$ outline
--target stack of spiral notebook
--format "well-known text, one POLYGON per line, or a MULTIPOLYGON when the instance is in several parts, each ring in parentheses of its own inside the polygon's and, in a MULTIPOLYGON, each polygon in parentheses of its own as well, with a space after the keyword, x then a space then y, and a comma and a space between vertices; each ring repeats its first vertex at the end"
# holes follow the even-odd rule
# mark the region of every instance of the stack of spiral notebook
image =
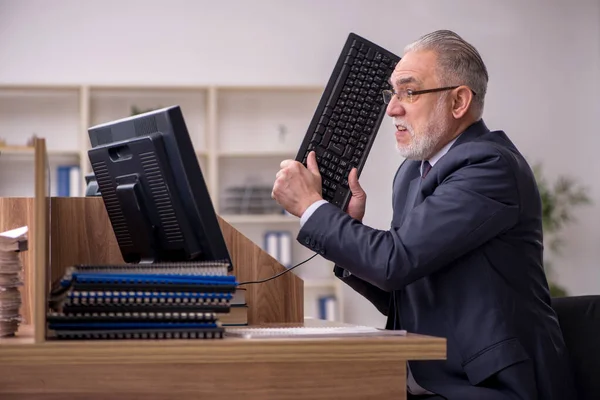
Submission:
POLYGON ((50 311, 47 316, 49 334, 59 339, 199 339, 222 338, 225 333, 216 315, 229 312, 231 301, 237 285, 235 276, 228 275, 228 262, 205 262, 162 263, 135 265, 80 265, 68 268, 62 279, 54 284, 50 299, 50 311))

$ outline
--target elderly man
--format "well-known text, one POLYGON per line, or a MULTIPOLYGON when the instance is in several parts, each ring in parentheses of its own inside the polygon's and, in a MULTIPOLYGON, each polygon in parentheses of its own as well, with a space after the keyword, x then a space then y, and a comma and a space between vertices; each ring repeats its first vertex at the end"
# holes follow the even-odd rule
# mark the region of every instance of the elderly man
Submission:
POLYGON ((452 31, 437 31, 422 37, 407 47, 390 80, 393 90, 383 92, 389 115, 393 120, 398 151, 406 160, 400 166, 393 180, 393 217, 389 231, 375 229, 362 224, 367 196, 359 184, 356 169, 352 170, 348 179, 352 197, 346 213, 321 198, 321 182, 315 153, 309 155, 306 168, 300 163, 290 160, 283 161, 273 188, 273 197, 289 212, 301 218, 298 240, 335 263, 335 274, 376 306, 388 319, 387 327, 447 338, 447 361, 410 361, 408 368, 408 398, 487 399, 525 399, 562 400, 575 398, 565 346, 556 317, 550 305, 550 295, 542 264, 542 236, 541 203, 532 171, 525 160, 503 131, 489 131, 482 119, 488 79, 487 70, 477 50, 452 31))

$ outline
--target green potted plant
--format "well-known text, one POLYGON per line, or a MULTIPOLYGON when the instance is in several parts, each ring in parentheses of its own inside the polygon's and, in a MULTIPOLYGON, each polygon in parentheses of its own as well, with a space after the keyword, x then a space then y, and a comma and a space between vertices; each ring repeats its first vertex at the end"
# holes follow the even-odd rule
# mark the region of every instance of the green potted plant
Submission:
POLYGON ((565 176, 558 176, 553 183, 549 183, 544 176, 541 165, 537 164, 533 168, 541 198, 542 204, 542 217, 544 240, 544 264, 552 297, 562 297, 568 294, 565 288, 558 283, 554 281, 552 270, 552 262, 548 257, 556 257, 560 256, 563 243, 560 233, 563 228, 568 224, 575 222, 573 211, 575 207, 591 203, 591 201, 587 193, 587 188, 581 186, 575 179, 565 176))

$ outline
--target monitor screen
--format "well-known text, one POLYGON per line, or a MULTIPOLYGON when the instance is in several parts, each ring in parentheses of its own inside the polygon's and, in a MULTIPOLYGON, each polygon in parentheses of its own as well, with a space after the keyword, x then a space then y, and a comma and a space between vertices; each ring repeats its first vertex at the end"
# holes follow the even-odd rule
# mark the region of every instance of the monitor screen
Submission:
POLYGON ((102 197, 123 257, 126 263, 145 263, 179 261, 222 260, 228 262, 233 267, 204 178, 193 147, 180 107, 172 106, 95 126, 88 129, 92 147, 88 154, 98 187, 102 197))

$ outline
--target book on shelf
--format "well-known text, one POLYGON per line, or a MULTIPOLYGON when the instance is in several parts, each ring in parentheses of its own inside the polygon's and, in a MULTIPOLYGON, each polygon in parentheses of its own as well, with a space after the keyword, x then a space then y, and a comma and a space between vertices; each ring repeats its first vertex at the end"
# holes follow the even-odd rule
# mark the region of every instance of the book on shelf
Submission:
POLYGON ((81 178, 80 167, 76 165, 61 165, 57 167, 57 196, 61 197, 80 196, 82 180, 81 178))
POLYGON ((338 318, 338 312, 337 308, 338 308, 337 300, 336 296, 332 295, 324 295, 326 296, 321 296, 317 299, 318 303, 318 307, 319 319, 330 321, 336 321, 338 318))
POLYGON ((277 260, 284 266, 289 269, 292 265, 292 235, 290 231, 267 231, 264 236, 264 250, 270 255, 277 260))

